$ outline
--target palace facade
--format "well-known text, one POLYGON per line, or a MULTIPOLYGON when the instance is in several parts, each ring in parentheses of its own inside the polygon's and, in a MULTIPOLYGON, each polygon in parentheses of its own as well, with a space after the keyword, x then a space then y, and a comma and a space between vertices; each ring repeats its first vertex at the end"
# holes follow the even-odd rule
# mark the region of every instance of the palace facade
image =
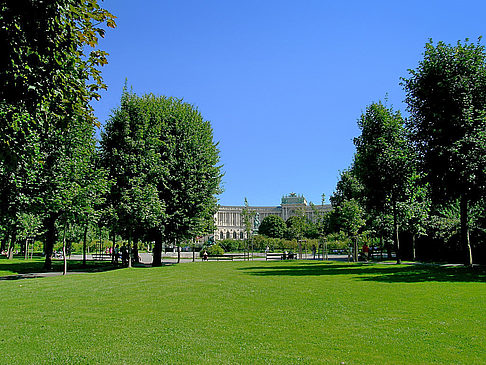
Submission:
MULTIPOLYGON (((304 213, 309 220, 314 221, 320 212, 331 210, 331 205, 309 205, 304 196, 293 193, 282 197, 281 206, 272 206, 268 207, 260 206, 250 206, 248 210, 258 213, 256 223, 260 222, 266 217, 270 215, 275 215, 279 216, 285 221, 292 216, 304 213)), ((215 215, 216 229, 213 236, 217 240, 229 239, 242 240, 247 238, 243 221, 242 214, 244 206, 220 206, 218 211, 215 215)))

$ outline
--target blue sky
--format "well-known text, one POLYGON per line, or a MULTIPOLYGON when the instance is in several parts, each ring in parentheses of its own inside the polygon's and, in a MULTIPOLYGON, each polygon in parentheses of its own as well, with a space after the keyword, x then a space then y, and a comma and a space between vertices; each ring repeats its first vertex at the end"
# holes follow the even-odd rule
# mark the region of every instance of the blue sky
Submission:
POLYGON ((224 193, 218 197, 221 205, 242 205, 246 196, 251 205, 279 205, 282 195, 292 192, 302 194, 309 200, 319 205, 322 192, 328 198, 334 190, 340 171, 350 166, 354 152, 353 138, 359 135, 356 121, 369 103, 388 98, 388 103, 406 115, 405 94, 400 85, 400 77, 406 77, 409 69, 418 66, 427 39, 452 43, 468 38, 475 40, 486 33, 484 17, 486 6, 485 1, 341 1, 230 1, 143 0, 136 3, 130 0, 105 0, 101 5, 117 16, 117 28, 109 31, 99 45, 110 54, 109 63, 101 70, 108 89, 94 106, 96 115, 103 124, 118 105, 125 78, 137 94, 151 93, 181 98, 196 106, 213 127, 215 140, 219 142, 221 161, 225 175, 223 181, 224 193))

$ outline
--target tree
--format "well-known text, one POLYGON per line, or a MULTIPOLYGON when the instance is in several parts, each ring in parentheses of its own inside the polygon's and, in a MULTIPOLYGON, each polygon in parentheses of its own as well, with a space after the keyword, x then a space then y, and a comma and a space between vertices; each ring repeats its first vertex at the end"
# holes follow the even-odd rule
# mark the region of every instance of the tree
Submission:
MULTIPOLYGON (((25 111, 31 114, 44 114, 48 111, 62 113, 68 110, 79 110, 71 114, 80 114, 80 109, 92 110, 88 103, 91 98, 99 99, 98 89, 106 87, 101 77, 99 67, 107 63, 107 53, 95 48, 99 38, 104 36, 105 32, 99 25, 105 25, 112 28, 116 26, 114 21, 116 17, 100 7, 97 0, 60 0, 42 1, 20 0, 4 0, 0 6, 0 36, 2 52, 0 56, 0 101, 14 107, 12 113, 25 111)), ((25 125, 10 125, 14 129, 25 125)), ((25 127, 35 127, 30 123, 25 127)))
POLYGON ((472 266, 473 260, 469 237, 468 208, 482 197, 486 189, 486 54, 484 46, 479 42, 471 43, 466 39, 465 43, 459 42, 454 46, 440 42, 435 45, 431 39, 426 45, 423 59, 415 70, 409 70, 410 76, 402 81, 407 94, 406 100, 411 117, 407 124, 410 130, 422 164, 422 168, 430 185, 433 202, 444 202, 460 199, 461 239, 465 252, 465 263, 472 266))
POLYGON ((53 250, 58 234, 56 224, 60 218, 64 233, 70 223, 92 213, 95 205, 100 203, 107 186, 104 171, 95 168, 96 150, 96 141, 94 137, 94 127, 90 120, 72 120, 65 129, 54 130, 41 141, 40 148, 42 162, 42 168, 39 175, 39 179, 33 194, 36 198, 35 209, 43 213, 45 234, 44 250, 46 259, 45 264, 46 269, 50 269, 53 250))
POLYGON ((84 132, 83 122, 89 122, 91 129, 96 123, 89 101, 99 98, 98 89, 107 87, 103 84, 99 68, 107 63, 105 52, 95 48, 99 38, 106 32, 99 25, 115 27, 114 16, 99 6, 96 0, 54 0, 50 1, 6 0, 0 6, 0 45, 2 49, 0 56, 0 164, 1 180, 21 182, 15 185, 14 198, 10 198, 4 191, 13 188, 13 184, 1 184, 1 194, 7 207, 18 207, 7 211, 6 219, 12 239, 17 235, 14 217, 22 213, 29 213, 30 209, 55 209, 41 212, 46 226, 46 268, 50 268, 52 249, 56 237, 55 223, 59 216, 60 193, 55 196, 53 187, 68 188, 66 179, 61 175, 59 181, 52 180, 54 171, 60 172, 60 164, 66 161, 63 144, 78 126, 84 132), (37 171, 45 176, 35 176, 36 182, 30 185, 33 176, 22 175, 24 161, 32 162, 27 171, 37 171), (15 197, 23 197, 25 204, 16 205, 15 197), (29 187, 18 190, 18 186, 29 187), (21 210, 28 206, 27 211, 21 210), (37 208, 32 207, 32 201, 37 208))
POLYGON ((263 219, 258 232, 263 235, 273 238, 284 238, 286 227, 285 221, 279 216, 273 215, 269 215, 263 219))
POLYGON ((246 234, 246 243, 247 249, 248 251, 249 242, 251 239, 252 232, 254 223, 254 220, 256 212, 250 209, 249 206, 248 202, 246 197, 245 196, 244 203, 244 207, 241 214, 245 232, 246 234))
POLYGON ((287 229, 286 235, 290 239, 303 240, 307 225, 307 219, 306 221, 305 213, 303 209, 297 209, 296 212, 297 214, 289 217, 286 221, 287 229))
POLYGON ((398 229, 398 203, 406 199, 406 188, 412 169, 413 151, 410 146, 404 127, 404 121, 400 114, 378 102, 370 104, 358 122, 362 134, 354 140, 356 148, 354 171, 364 189, 365 201, 369 209, 380 211, 384 214, 390 206, 393 216, 393 224, 394 228, 393 237, 397 258, 397 263, 401 263, 398 229))
POLYGON ((215 195, 220 192, 221 175, 219 163, 219 152, 214 142, 210 123, 206 121, 195 107, 178 99, 147 95, 140 97, 125 90, 122 96, 121 105, 106 124, 106 128, 102 136, 103 165, 108 169, 110 178, 114 181, 108 200, 117 220, 117 230, 130 240, 135 234, 149 236, 151 240, 155 241, 153 265, 157 266, 161 264, 162 241, 177 243, 214 230, 214 214, 217 208, 215 195))
POLYGON ((340 206, 343 202, 347 200, 354 199, 357 201, 361 201, 363 197, 363 187, 357 178, 353 167, 348 169, 340 172, 339 180, 338 180, 335 191, 330 198, 331 203, 333 207, 340 206))
POLYGON ((358 260, 358 236, 360 229, 364 226, 365 222, 364 217, 364 211, 357 201, 353 199, 345 200, 337 209, 337 214, 339 218, 339 224, 342 230, 352 239, 354 248, 353 251, 353 259, 356 263, 358 260))
POLYGON ((416 247, 415 243, 418 236, 422 236, 426 234, 427 222, 430 212, 431 206, 428 185, 422 183, 422 180, 419 174, 415 173, 410 177, 410 180, 407 186, 408 191, 406 195, 408 200, 399 203, 399 210, 404 213, 404 226, 407 232, 411 233, 412 239, 412 259, 416 261, 416 247))

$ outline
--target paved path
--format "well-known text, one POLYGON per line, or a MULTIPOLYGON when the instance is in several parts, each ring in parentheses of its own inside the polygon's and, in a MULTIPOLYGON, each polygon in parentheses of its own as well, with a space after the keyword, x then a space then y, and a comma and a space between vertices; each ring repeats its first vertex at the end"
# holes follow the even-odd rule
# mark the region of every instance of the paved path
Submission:
MULTIPOLYGON (((167 252, 169 253, 164 253, 162 261, 165 263, 173 263, 177 262, 177 253, 167 252)), ((153 259, 151 253, 140 252, 139 255, 141 263, 149 265, 151 264, 153 259)), ((181 262, 193 262, 193 252, 181 252, 181 262)), ((333 261, 347 261, 348 258, 347 255, 328 255, 328 260, 333 261)), ((255 255, 252 260, 255 261, 265 261, 265 257, 264 253, 260 253, 255 255)), ((82 255, 71 255, 69 260, 82 260, 82 255)), ((313 260, 312 254, 304 255, 302 259, 307 260, 313 260)), ((196 252, 194 258, 195 262, 202 261, 200 257, 198 252, 196 252)), ((92 259, 91 254, 87 255, 87 260, 91 261, 92 259)), ((244 260, 239 258, 234 261, 242 261, 244 260)))

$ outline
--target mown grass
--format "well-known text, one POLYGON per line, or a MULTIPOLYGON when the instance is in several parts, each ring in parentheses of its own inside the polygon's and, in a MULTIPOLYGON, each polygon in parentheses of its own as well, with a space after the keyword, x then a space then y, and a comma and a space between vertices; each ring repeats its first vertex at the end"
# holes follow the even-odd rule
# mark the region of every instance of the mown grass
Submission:
POLYGON ((486 364, 486 275, 483 269, 445 268, 427 266, 324 263, 320 262, 255 262, 208 262, 188 263, 157 268, 136 268, 62 277, 0 281, 0 347, 2 363, 15 364, 149 364, 153 363, 216 364, 323 364, 486 364))

